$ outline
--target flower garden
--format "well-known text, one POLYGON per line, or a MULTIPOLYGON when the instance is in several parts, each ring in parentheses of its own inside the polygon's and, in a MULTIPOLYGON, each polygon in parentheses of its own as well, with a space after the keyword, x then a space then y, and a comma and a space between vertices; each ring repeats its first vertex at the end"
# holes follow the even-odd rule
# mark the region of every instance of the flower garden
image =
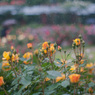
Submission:
POLYGON ((20 35, 13 37, 15 35, 7 35, 12 39, 7 40, 10 41, 7 43, 6 41, 0 45, 4 48, 4 44, 9 43, 11 47, 7 50, 3 52, 2 57, 2 61, 0 65, 1 68, 0 73, 0 95, 94 95, 95 93, 95 64, 94 62, 90 62, 89 58, 86 55, 85 50, 86 46, 85 41, 90 43, 90 44, 94 43, 93 41, 89 40, 89 36, 93 36, 94 30, 93 32, 94 26, 79 26, 82 27, 81 30, 72 25, 68 27, 68 28, 64 26, 63 28, 59 26, 52 26, 49 31, 48 28, 44 28, 47 30, 42 29, 46 32, 44 32, 42 30, 38 29, 36 32, 35 30, 32 30, 31 35, 27 35, 30 33, 31 29, 29 28, 26 29, 28 32, 24 32, 24 33, 20 30, 16 31, 16 33, 20 33, 20 35), (70 60, 70 57, 72 53, 65 50, 64 49, 65 44, 66 45, 71 45, 72 47, 73 52, 73 56, 70 60), (22 43, 25 44, 21 46, 24 52, 18 51, 17 50, 22 43), (13 41, 13 40, 17 38, 20 42, 16 44, 18 45, 16 46, 13 45, 17 42, 13 41), (89 30, 85 32, 82 32, 82 28, 87 29, 89 30), (78 37, 74 38, 73 37, 72 33, 73 33, 78 37), (77 36, 77 32, 83 34, 81 35, 77 36), (27 39, 25 43, 23 40, 25 39, 28 38, 27 39), (60 58, 58 58, 58 57, 58 52, 60 56, 60 58), (37 31, 40 31, 40 35, 37 31), (67 32, 62 32, 64 30, 67 32), (86 37, 86 34, 90 34, 88 35, 86 37), (26 34, 27 37, 24 36, 26 34))

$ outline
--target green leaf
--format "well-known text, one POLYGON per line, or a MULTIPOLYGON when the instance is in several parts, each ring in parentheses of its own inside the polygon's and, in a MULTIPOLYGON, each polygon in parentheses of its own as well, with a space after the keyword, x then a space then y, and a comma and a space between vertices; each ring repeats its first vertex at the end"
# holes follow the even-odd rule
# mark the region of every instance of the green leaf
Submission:
POLYGON ((45 95, 50 95, 55 92, 54 89, 53 91, 49 91, 45 92, 45 95))
POLYGON ((70 84, 69 80, 66 80, 62 82, 61 85, 61 86, 66 87, 69 85, 70 85, 70 84))
POLYGON ((51 70, 52 71, 47 71, 47 73, 51 76, 55 77, 55 78, 62 75, 61 74, 61 73, 57 71, 51 70))
POLYGON ((32 94, 33 95, 41 95, 41 92, 36 93, 32 94))
POLYGON ((31 81, 30 80, 26 80, 23 76, 23 78, 21 78, 20 83, 23 85, 27 86, 31 84, 31 81))
POLYGON ((56 83, 54 84, 53 84, 49 86, 45 89, 45 92, 49 92, 52 91, 60 85, 60 83, 56 83))
POLYGON ((84 61, 84 63, 79 65, 79 67, 84 67, 86 65, 86 61, 84 61))
POLYGON ((17 78, 13 80, 12 85, 14 85, 18 84, 18 79, 19 81, 20 77, 17 77, 17 78))
POLYGON ((25 61, 26 59, 22 57, 23 58, 20 58, 21 61, 25 61))
POLYGON ((95 83, 91 82, 87 85, 89 85, 89 87, 91 87, 95 86, 95 83))
POLYGON ((28 66, 26 69, 27 71, 31 71, 31 70, 35 69, 35 67, 31 65, 32 66, 28 66))
POLYGON ((2 69, 2 63, 0 63, 0 69, 2 69))

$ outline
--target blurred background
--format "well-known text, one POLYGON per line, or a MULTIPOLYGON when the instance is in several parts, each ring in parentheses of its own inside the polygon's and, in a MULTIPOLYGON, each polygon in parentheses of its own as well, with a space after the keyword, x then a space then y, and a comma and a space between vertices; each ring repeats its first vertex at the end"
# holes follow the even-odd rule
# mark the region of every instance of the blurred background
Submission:
MULTIPOLYGON (((82 34, 83 37, 86 42, 86 51, 88 54, 90 59, 93 60, 95 59, 95 0, 0 0, 0 55, 2 54, 4 50, 8 51, 11 45, 12 47, 12 44, 15 48, 16 46, 17 52, 21 52, 22 54, 27 51, 27 46, 25 45, 29 42, 32 42, 35 49, 36 48, 37 48, 39 44, 45 41, 47 41, 56 42, 57 44, 62 46, 63 48, 68 50, 72 48, 71 47, 73 40, 74 39, 80 34, 82 34)), ((1 55, 0 57, 1 59, 1 55)))

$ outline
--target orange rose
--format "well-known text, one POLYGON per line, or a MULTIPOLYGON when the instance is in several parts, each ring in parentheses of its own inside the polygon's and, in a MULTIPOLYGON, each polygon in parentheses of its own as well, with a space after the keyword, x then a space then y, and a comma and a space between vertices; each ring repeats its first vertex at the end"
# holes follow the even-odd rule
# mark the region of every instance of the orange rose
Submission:
POLYGON ((77 83, 78 82, 80 78, 80 74, 73 74, 69 75, 70 82, 73 83, 77 83))
POLYGON ((4 83, 2 75, 0 78, 0 85, 1 87, 4 83))
POLYGON ((14 46, 11 46, 11 50, 15 49, 14 48, 14 46))
POLYGON ((32 47, 32 43, 28 43, 27 46, 27 47, 31 49, 32 47))
POLYGON ((42 49, 47 49, 49 47, 48 42, 44 42, 42 45, 42 49))

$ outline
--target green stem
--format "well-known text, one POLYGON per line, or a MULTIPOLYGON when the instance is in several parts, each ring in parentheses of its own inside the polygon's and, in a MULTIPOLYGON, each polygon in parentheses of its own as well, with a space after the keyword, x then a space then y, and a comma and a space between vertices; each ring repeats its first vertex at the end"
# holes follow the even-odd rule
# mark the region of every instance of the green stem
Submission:
POLYGON ((45 95, 44 92, 44 82, 42 82, 42 89, 43 95, 45 95))
POLYGON ((4 91, 6 95, 8 95, 5 89, 3 88, 2 88, 4 91))
POLYGON ((10 63, 13 71, 15 74, 15 75, 17 79, 17 74, 14 68, 12 60, 11 59, 11 63, 10 63))

